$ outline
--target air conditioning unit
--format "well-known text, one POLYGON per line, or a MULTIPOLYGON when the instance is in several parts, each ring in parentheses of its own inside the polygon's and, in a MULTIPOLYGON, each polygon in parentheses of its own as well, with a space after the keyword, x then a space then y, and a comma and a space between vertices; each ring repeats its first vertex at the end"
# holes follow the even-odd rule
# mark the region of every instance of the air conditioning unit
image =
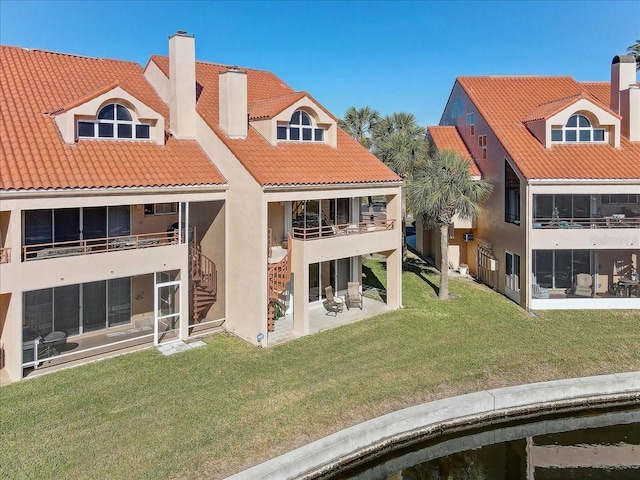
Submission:
POLYGON ((470 242, 474 240, 474 236, 473 233, 464 233, 463 236, 464 241, 466 242, 470 242))
POLYGON ((488 270, 491 271, 497 271, 498 269, 498 263, 497 259, 489 259, 488 264, 488 270))

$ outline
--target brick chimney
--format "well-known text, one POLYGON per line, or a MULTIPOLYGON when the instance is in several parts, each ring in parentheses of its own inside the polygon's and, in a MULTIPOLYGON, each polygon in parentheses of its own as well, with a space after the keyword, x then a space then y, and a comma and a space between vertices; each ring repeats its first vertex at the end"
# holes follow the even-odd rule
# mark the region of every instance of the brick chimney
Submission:
POLYGON ((610 106, 612 110, 621 115, 622 119, 621 124, 621 134, 632 141, 640 141, 640 90, 638 87, 636 79, 636 61, 634 56, 630 55, 620 55, 613 58, 611 67, 610 106))
POLYGON ((169 37, 169 50, 170 118, 170 128, 173 135, 180 139, 193 139, 196 135, 196 109, 195 48, 195 40, 193 35, 189 35, 184 31, 178 31, 177 33, 169 37))
POLYGON ((248 134, 247 73, 238 69, 237 67, 231 67, 219 73, 219 124, 223 131, 231 138, 246 138, 248 134))

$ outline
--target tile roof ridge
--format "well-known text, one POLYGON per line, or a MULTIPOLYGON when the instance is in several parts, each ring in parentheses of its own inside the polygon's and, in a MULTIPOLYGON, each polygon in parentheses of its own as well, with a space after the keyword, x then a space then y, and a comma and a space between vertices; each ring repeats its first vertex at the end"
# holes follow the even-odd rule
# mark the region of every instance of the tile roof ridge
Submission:
MULTIPOLYGON (((194 63, 205 65, 217 67, 230 68, 237 69, 241 71, 246 71, 263 72, 270 73, 275 75, 272 71, 265 69, 261 69, 242 66, 235 64, 228 64, 217 62, 212 61, 200 60, 196 59, 194 63)), ((153 59, 164 59, 169 60, 169 56, 167 55, 154 54, 150 56, 149 61, 153 59)))

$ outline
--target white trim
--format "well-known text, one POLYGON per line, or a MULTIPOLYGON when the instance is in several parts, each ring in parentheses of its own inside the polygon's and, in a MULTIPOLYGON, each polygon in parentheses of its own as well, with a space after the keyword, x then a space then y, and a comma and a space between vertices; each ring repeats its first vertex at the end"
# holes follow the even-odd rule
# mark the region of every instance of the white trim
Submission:
POLYGON ((640 309, 640 298, 619 298, 608 297, 604 298, 576 298, 554 299, 531 299, 531 310, 589 310, 598 309, 602 310, 611 309, 640 309))

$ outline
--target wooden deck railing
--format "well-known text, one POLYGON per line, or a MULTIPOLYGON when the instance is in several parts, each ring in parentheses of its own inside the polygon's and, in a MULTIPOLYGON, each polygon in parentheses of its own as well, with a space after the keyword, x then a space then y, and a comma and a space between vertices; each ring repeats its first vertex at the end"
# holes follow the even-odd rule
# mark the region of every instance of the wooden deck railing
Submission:
POLYGON ((640 217, 629 217, 610 216, 606 217, 580 218, 533 218, 533 229, 570 229, 593 228, 640 228, 640 217))
POLYGON ((22 247, 23 259, 26 261, 48 258, 56 258, 60 257, 84 255, 125 250, 130 250, 175 244, 180 243, 180 238, 176 229, 173 233, 167 232, 153 233, 121 236, 105 238, 77 240, 31 245, 26 245, 22 247))
POLYGON ((380 220, 376 221, 352 222, 347 224, 331 225, 326 225, 318 227, 303 228, 297 227, 293 227, 293 238, 304 240, 312 240, 337 236, 369 233, 378 231, 391 230, 395 228, 395 220, 380 220))

